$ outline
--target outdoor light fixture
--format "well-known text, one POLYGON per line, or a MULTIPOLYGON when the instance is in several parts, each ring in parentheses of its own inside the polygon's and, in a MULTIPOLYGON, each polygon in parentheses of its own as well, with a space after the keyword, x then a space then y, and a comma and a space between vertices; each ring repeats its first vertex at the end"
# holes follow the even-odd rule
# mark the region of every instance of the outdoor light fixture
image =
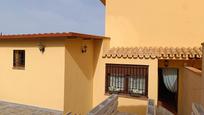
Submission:
POLYGON ((45 45, 44 45, 40 42, 38 45, 38 47, 40 51, 40 52, 44 53, 45 49, 45 45))
POLYGON ((169 61, 167 60, 164 61, 164 66, 167 67, 169 66, 169 61))
POLYGON ((90 39, 82 39, 81 42, 81 53, 86 53, 88 49, 88 45, 87 44, 90 39))
POLYGON ((87 45, 82 45, 81 47, 81 51, 82 53, 86 53, 87 51, 87 45))

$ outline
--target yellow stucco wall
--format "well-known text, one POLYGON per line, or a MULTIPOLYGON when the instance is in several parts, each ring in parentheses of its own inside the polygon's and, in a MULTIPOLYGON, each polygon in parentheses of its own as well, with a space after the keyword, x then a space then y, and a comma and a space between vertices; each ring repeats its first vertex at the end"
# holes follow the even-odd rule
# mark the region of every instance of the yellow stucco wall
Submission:
MULTIPOLYGON (((184 66, 187 65, 185 66, 189 66, 197 68, 199 68, 200 70, 201 66, 202 60, 198 59, 199 60, 172 60, 168 61, 168 67, 171 68, 177 68, 179 71, 179 76, 177 77, 179 77, 178 81, 179 79, 178 94, 178 113, 176 114, 181 115, 186 115, 184 114, 186 110, 184 109, 186 109, 184 105, 183 107, 183 101, 184 101, 183 99, 185 96, 186 95, 184 91, 183 93, 183 89, 186 84, 187 86, 186 82, 184 85, 184 81, 186 78, 186 74, 184 70, 185 70, 184 66)), ((165 67, 164 64, 164 60, 159 60, 159 64, 158 62, 160 68, 164 68, 165 67)))
POLYGON ((94 59, 93 61, 94 55, 93 46, 94 40, 89 40, 74 39, 70 40, 66 40, 66 59, 65 64, 66 62, 65 71, 65 99, 65 105, 64 109, 65 109, 64 113, 71 112, 74 114, 81 115, 85 115, 92 107, 92 101, 93 81, 93 73, 94 59), (81 50, 81 46, 84 46, 82 45, 87 45, 87 52, 82 54, 81 50))
MULTIPOLYGON (((201 82, 204 83, 204 43, 202 43, 203 49, 203 54, 202 65, 202 69, 201 82)), ((202 83, 201 88, 201 102, 204 108, 204 85, 202 83)))
MULTIPOLYGON (((203 42, 204 34, 203 32, 204 28, 204 6, 203 8, 204 0, 190 1, 191 0, 183 1, 174 0, 168 1, 158 0, 154 1, 148 0, 149 1, 133 0, 106 0, 106 24, 105 35, 111 37, 110 43, 110 47, 123 47, 121 46, 130 47, 142 46, 171 47, 189 47, 200 46, 200 43, 203 42)), ((179 69, 179 91, 178 110, 178 114, 182 114, 183 110, 182 103, 182 96, 184 95, 182 91, 182 80, 185 79, 183 74, 185 61, 171 61, 170 67, 175 67, 179 69)), ((140 60, 135 59, 131 60, 127 59, 110 59, 114 62, 119 63, 126 63, 137 64, 139 60, 142 64, 148 63, 148 60, 140 60)), ((200 69, 201 67, 201 60, 197 60, 195 61, 190 61, 187 63, 200 69)), ((101 59, 100 64, 99 70, 104 70, 105 63, 108 63, 110 60, 101 59)), ((148 94, 152 95, 157 94, 158 87, 157 84, 154 90, 157 92, 151 92, 148 94)), ((159 67, 163 67, 163 62, 159 60, 159 67)), ((155 66, 154 72, 158 72, 158 66, 155 66)), ((98 84, 97 80, 98 78, 94 77, 94 83, 98 84)), ((154 80, 148 82, 154 83, 157 82, 157 79, 152 79, 154 80)), ((101 72, 94 74, 100 75, 104 74, 104 71, 101 72)), ((126 101, 125 104, 129 104, 133 102, 127 102, 128 99, 123 99, 126 101)), ((100 81, 105 79, 101 77, 100 81)), ((124 111, 129 109, 128 106, 124 111)), ((94 91, 97 91, 94 86, 94 91)), ((124 102, 120 100, 119 102, 124 102)))
POLYGON ((201 74, 201 70, 199 73, 199 70, 196 72, 186 68, 184 70, 184 75, 185 79, 183 79, 183 92, 184 96, 182 98, 182 107, 184 108, 181 115, 193 115, 191 114, 192 110, 192 103, 204 104, 203 102, 204 102, 201 98, 204 98, 202 97, 203 95, 202 96, 204 89, 201 88, 202 83, 203 83, 201 79, 202 79, 201 74))
MULTIPOLYGON (((202 56, 202 71, 203 69, 202 74, 202 79, 204 82, 204 41, 202 44, 202 53, 203 51, 202 56)), ((204 86, 203 87, 204 89, 204 86)), ((203 98, 203 100, 204 100, 204 99, 203 98)))
MULTIPOLYGON (((107 97, 105 94, 105 65, 106 63, 121 64, 126 64, 145 65, 149 65, 148 87, 148 97, 155 100, 155 104, 157 104, 157 94, 158 78, 158 74, 157 70, 158 66, 158 61, 156 60, 149 60, 131 59, 125 59, 121 58, 123 59, 100 59, 97 64, 95 73, 94 73, 93 92, 93 106, 95 106, 107 98, 107 97)), ((130 98, 119 97, 119 103, 118 110, 124 112, 136 113, 139 115, 144 115, 146 111, 147 100, 136 99, 130 98)))
POLYGON ((204 0, 198 0, 194 1, 192 0, 106 0, 106 26, 105 35, 111 37, 111 47, 116 46, 129 46, 127 47, 134 46, 132 47, 139 46, 168 46, 191 47, 200 45, 201 42, 203 42, 204 34, 203 29, 204 31, 204 6, 203 8, 204 0))
POLYGON ((0 63, 0 100, 17 103, 36 106, 46 108, 59 110, 63 111, 64 101, 64 72, 65 60, 64 62, 65 54, 65 49, 63 41, 49 40, 50 41, 44 40, 41 42, 46 45, 45 51, 43 54, 39 51, 38 46, 39 40, 23 40, 25 41, 17 40, 10 41, 0 41, 0 58, 1 56, 0 63), (25 70, 19 70, 13 69, 13 50, 18 50, 16 49, 25 50, 25 70))

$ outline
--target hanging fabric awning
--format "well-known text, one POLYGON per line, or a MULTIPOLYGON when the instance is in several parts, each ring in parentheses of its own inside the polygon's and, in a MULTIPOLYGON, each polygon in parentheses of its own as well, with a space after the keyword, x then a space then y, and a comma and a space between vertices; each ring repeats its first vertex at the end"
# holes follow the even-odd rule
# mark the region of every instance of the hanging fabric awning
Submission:
POLYGON ((163 81, 166 87, 170 92, 175 93, 177 92, 177 85, 178 71, 177 69, 169 68, 164 68, 163 70, 162 68, 163 80, 163 81))

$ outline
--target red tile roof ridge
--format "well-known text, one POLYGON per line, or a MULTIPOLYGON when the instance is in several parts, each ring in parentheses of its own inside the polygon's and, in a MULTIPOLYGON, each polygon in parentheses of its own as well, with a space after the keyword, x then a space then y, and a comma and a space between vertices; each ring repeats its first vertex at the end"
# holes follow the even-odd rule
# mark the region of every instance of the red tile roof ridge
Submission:
POLYGON ((89 39, 87 38, 94 39, 103 39, 108 38, 109 40, 109 37, 101 36, 97 35, 87 34, 72 32, 52 32, 50 33, 36 33, 20 34, 2 34, 1 32, 0 36, 0 39, 9 39, 24 38, 42 38, 57 37, 75 37, 89 39))

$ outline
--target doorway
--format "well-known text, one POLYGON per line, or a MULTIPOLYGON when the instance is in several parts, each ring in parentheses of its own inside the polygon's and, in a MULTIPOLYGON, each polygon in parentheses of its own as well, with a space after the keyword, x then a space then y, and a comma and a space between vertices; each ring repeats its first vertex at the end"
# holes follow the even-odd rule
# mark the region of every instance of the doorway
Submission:
POLYGON ((168 110, 176 115, 178 110, 178 89, 179 83, 178 85, 179 81, 178 83, 179 77, 179 70, 176 68, 159 68, 158 71, 159 78, 158 85, 158 105, 162 106, 168 110))

